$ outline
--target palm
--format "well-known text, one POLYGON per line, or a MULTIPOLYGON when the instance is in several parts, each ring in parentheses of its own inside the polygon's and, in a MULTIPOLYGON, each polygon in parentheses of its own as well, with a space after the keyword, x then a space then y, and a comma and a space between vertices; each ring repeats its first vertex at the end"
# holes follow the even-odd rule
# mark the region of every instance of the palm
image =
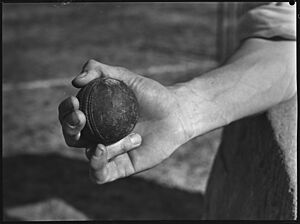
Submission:
POLYGON ((142 170, 150 168, 161 162, 173 153, 177 147, 183 143, 183 138, 182 131, 183 129, 181 120, 182 116, 177 105, 176 100, 166 87, 163 86, 157 82, 150 79, 144 79, 137 84, 133 83, 132 87, 138 99, 140 111, 140 119, 133 132, 139 133, 143 139, 143 143, 137 150, 133 150, 129 152, 133 164, 137 170, 142 170))

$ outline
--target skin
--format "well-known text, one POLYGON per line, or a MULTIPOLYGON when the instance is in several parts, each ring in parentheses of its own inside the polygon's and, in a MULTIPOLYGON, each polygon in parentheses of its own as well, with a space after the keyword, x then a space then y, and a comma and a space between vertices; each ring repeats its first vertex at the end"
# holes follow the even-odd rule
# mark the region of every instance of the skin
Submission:
MULTIPOLYGON (((296 93, 296 71, 295 67, 296 43, 292 41, 274 41, 252 38, 245 41, 232 57, 219 67, 187 82, 166 87, 151 79, 141 76, 121 67, 110 66, 90 59, 84 66, 82 73, 72 81, 73 86, 81 88, 97 77, 105 76, 123 80, 136 94, 141 110, 141 118, 133 131, 133 133, 116 143, 106 147, 100 144, 86 149, 86 154, 89 161, 91 179, 98 184, 102 184, 126 177, 151 168, 159 164, 166 159, 180 146, 193 138, 228 124, 241 118, 262 112, 279 103, 291 99, 296 93)), ((59 118, 67 145, 73 147, 84 148, 89 144, 80 138, 80 132, 84 127, 86 120, 84 115, 79 109, 79 103, 76 97, 71 96, 59 104, 59 118)))

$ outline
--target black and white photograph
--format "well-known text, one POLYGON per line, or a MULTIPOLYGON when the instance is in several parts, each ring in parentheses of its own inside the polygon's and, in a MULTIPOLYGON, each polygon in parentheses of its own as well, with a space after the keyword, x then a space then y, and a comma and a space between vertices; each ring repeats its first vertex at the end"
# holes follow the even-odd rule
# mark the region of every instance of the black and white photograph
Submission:
POLYGON ((232 220, 297 220, 297 62, 297 5, 296 1, 276 2, 147 2, 51 1, 42 2, 3 1, 2 6, 2 216, 2 221, 97 221, 232 220))

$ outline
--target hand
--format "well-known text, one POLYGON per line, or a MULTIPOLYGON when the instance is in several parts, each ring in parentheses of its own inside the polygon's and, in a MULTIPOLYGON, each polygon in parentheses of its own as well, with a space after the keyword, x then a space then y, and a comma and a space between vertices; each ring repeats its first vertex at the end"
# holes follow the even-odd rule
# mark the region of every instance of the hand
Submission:
POLYGON ((59 117, 62 127, 66 143, 70 146, 77 147, 87 147, 86 153, 90 163, 90 173, 93 180, 99 184, 105 183, 137 173, 153 167, 157 165, 167 158, 181 145, 190 139, 189 130, 190 128, 179 102, 175 95, 170 89, 151 79, 141 76, 121 67, 116 67, 103 64, 94 60, 89 60, 85 65, 81 74, 74 79, 72 83, 76 88, 81 88, 96 78, 104 76, 122 80, 133 90, 139 102, 140 118, 133 132, 139 134, 132 134, 128 136, 116 143, 106 147, 104 145, 92 146, 87 142, 80 138, 80 132, 83 128, 86 122, 84 114, 79 109, 79 103, 77 97, 71 97, 62 102, 59 107, 59 117), (130 139, 136 139, 135 144, 130 139))

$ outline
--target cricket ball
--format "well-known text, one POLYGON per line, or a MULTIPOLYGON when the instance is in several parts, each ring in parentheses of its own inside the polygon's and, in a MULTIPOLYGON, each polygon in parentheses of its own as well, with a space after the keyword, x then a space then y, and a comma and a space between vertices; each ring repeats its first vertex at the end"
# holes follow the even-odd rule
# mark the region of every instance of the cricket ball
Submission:
POLYGON ((86 124, 81 133, 82 138, 93 144, 99 144, 110 145, 120 140, 129 134, 134 128, 137 122, 139 116, 138 109, 138 101, 133 91, 122 81, 111 78, 97 78, 89 83, 80 90, 77 95, 79 102, 79 109, 86 115, 86 124))

